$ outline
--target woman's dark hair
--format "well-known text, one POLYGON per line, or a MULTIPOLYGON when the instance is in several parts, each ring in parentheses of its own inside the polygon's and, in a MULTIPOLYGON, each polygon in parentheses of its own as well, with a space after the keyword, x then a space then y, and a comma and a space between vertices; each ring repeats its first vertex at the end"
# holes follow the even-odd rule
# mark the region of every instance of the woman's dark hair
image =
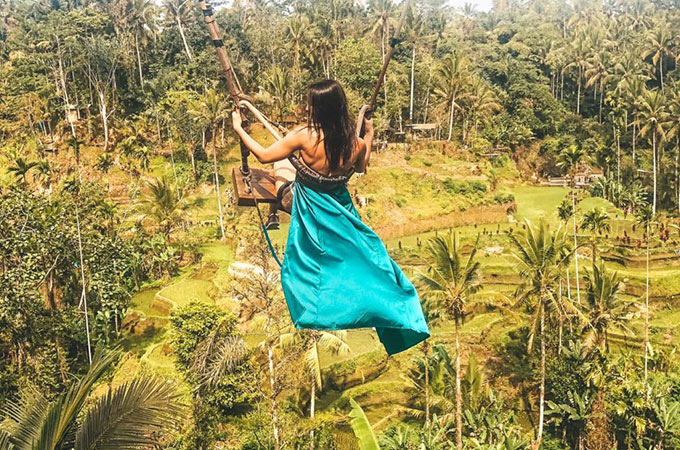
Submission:
POLYGON ((322 130, 324 139, 324 147, 330 172, 335 172, 343 163, 351 158, 356 140, 354 125, 349 114, 346 97, 342 87, 336 80, 326 79, 310 84, 308 91, 308 127, 314 129, 320 138, 322 130))

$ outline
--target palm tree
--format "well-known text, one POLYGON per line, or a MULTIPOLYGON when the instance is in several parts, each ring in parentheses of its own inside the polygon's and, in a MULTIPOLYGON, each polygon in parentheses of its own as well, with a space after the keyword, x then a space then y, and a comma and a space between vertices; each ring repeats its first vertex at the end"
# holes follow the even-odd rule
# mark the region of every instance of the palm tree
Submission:
POLYGON ((142 206, 142 210, 145 215, 153 218, 166 236, 169 236, 176 224, 182 221, 181 211, 185 209, 186 205, 184 201, 180 196, 176 187, 166 178, 164 177, 148 183, 150 190, 150 194, 142 206))
POLYGON ((621 299, 619 294, 622 289, 622 282, 616 271, 609 271, 602 260, 599 264, 593 264, 592 273, 586 273, 587 292, 585 308, 588 319, 588 323, 584 340, 587 346, 602 346, 603 350, 609 351, 609 329, 614 326, 627 332, 630 331, 627 325, 632 317, 629 311, 630 304, 621 299))
POLYGON ((51 401, 37 391, 27 391, 17 403, 9 402, 3 406, 3 415, 7 417, 6 430, 8 434, 7 440, 15 450, 43 449, 54 450, 105 448, 127 449, 146 448, 158 444, 157 431, 167 429, 177 424, 181 419, 180 398, 174 386, 166 381, 155 377, 141 376, 113 388, 109 387, 105 394, 96 394, 97 385, 118 358, 118 352, 97 351, 88 372, 81 379, 74 381, 66 391, 51 401))
MULTIPOLYGON (((394 8, 394 4, 392 0, 372 0, 369 6, 369 13, 372 17, 373 24, 370 30, 371 34, 375 34, 380 33, 381 52, 382 62, 384 64, 387 52, 386 46, 390 31, 390 16, 394 8)), ((385 100, 387 104, 387 83, 383 83, 385 100)))
POLYGON ((598 117, 600 124, 602 121, 602 112, 604 96, 604 90, 605 86, 610 80, 611 76, 611 72, 614 67, 612 60, 612 54, 607 48, 602 48, 599 52, 595 53, 587 60, 585 73, 586 81, 585 87, 596 87, 594 92, 599 93, 599 108, 598 117))
POLYGON ((300 76, 300 59, 305 47, 305 43, 310 41, 307 31, 310 26, 304 16, 296 16, 289 19, 285 32, 289 47, 292 53, 294 62, 294 72, 296 79, 300 76))
MULTIPOLYGON (((346 341, 347 337, 346 331, 326 331, 304 330, 296 330, 289 333, 282 334, 279 338, 279 344, 283 349, 297 343, 302 344, 305 349, 303 356, 309 374, 311 379, 310 390, 310 419, 314 420, 315 414, 316 391, 322 391, 322 380, 321 371, 320 350, 323 350, 333 355, 349 354, 351 350, 346 341)), ((314 450, 314 428, 310 432, 310 450, 314 450)))
POLYGON ((274 116, 281 120, 286 112, 289 104, 289 97, 293 83, 289 74, 289 71, 284 68, 277 66, 272 66, 263 76, 263 89, 270 95, 275 107, 276 115, 274 116))
POLYGON ((464 260, 458 234, 450 230, 449 235, 435 237, 429 241, 429 258, 427 270, 419 275, 419 280, 426 286, 428 296, 441 301, 447 313, 453 318, 455 326, 455 335, 456 358, 455 362, 456 378, 456 444, 458 449, 462 449, 462 405, 460 327, 465 314, 465 304, 469 297, 481 290, 480 275, 480 263, 475 260, 479 238, 476 241, 468 258, 464 260))
POLYGON ((52 180, 53 170, 49 160, 45 159, 41 159, 35 166, 38 173, 38 178, 43 188, 47 190, 49 196, 51 196, 52 186, 52 180))
MULTIPOLYGON (((424 386, 423 388, 425 397, 425 421, 427 425, 430 420, 430 382, 429 378, 430 374, 430 359, 429 355, 431 350, 429 339, 423 341, 421 347, 423 352, 424 386)), ((422 309, 425 317, 426 322, 431 329, 438 325, 441 319, 441 312, 436 303, 423 298, 421 302, 422 309)))
POLYGON ((675 138, 675 171, 676 197, 678 204, 678 208, 680 211, 680 129, 680 82, 674 82, 671 87, 670 96, 669 115, 670 119, 669 123, 670 127, 668 131, 668 140, 675 138))
POLYGON ((578 247, 577 234, 576 203, 576 196, 575 192, 576 182, 576 175, 577 171, 585 157, 585 152, 579 147, 573 145, 564 149, 559 155, 558 166, 566 169, 569 179, 571 190, 573 226, 574 242, 574 258, 577 295, 577 301, 580 305, 580 275, 578 263, 578 255, 577 251, 578 247))
POLYGON ((645 136, 651 133, 653 152, 653 190, 652 213, 656 215, 657 197, 657 174, 658 170, 657 157, 657 148, 659 144, 663 142, 666 137, 666 130, 669 124, 668 119, 668 113, 666 107, 666 99, 663 93, 658 90, 645 90, 639 99, 640 115, 637 121, 640 131, 640 135, 645 136))
POLYGON ((649 346, 649 283, 650 279, 649 274, 649 263, 650 233, 650 225, 654 218, 655 214, 653 209, 646 205, 643 207, 639 208, 636 219, 637 223, 644 226, 645 232, 646 254, 646 271, 645 294, 645 306, 644 310, 645 320, 645 326, 643 343, 644 347, 644 375, 645 385, 647 388, 648 374, 649 346))
POLYGON ((155 5, 153 1, 149 0, 132 0, 129 6, 128 22, 134 42, 140 85, 143 89, 144 85, 144 81, 142 67, 142 62, 140 46, 146 45, 149 33, 154 31, 155 25, 152 18, 154 13, 155 5))
POLYGON ((191 4, 189 0, 166 0, 165 5, 164 5, 168 14, 168 18, 177 24, 178 30, 183 43, 184 49, 188 59, 191 63, 193 57, 185 36, 184 28, 187 17, 191 11, 191 4))
POLYGON ((107 175, 111 168, 113 167, 114 163, 113 157, 111 152, 104 152, 98 156, 97 162, 94 167, 101 171, 105 176, 107 183, 107 191, 110 191, 110 179, 107 175))
POLYGON ((576 114, 580 114, 580 106, 582 82, 587 65, 588 62, 587 57, 590 51, 588 42, 584 35, 581 32, 575 39, 571 41, 568 47, 569 51, 569 58, 572 61, 565 65, 562 71, 563 74, 572 68, 577 68, 577 91, 576 114))
POLYGON ((639 75, 635 75, 621 81, 622 90, 623 90, 632 110, 632 114, 633 120, 631 124, 632 128, 632 154, 633 162, 635 162, 636 156, 636 149, 637 139, 639 132, 638 120, 639 116, 638 100, 642 95, 646 88, 645 87, 646 77, 639 75))
POLYGON ((634 182, 623 186, 622 199, 624 205, 632 214, 636 214, 638 207, 642 205, 646 204, 648 192, 638 180, 634 182))
MULTIPOLYGON (((569 219, 575 216, 575 212, 574 207, 569 199, 565 197, 562 201, 558 206, 558 217, 564 224, 566 226, 569 219)), ((569 273, 569 268, 568 264, 565 268, 565 278, 567 286, 567 297, 570 302, 571 300, 571 283, 569 273)), ((561 348, 561 338, 560 340, 560 350, 561 348)), ((560 332, 563 330, 560 328, 560 332)), ((561 285, 560 288, 561 291, 561 285)))
POLYGON ((414 97, 415 81, 415 70, 416 50, 424 30, 425 26, 425 22, 421 13, 416 11, 412 6, 407 17, 407 26, 406 35, 408 40, 412 47, 410 75, 409 109, 409 121, 413 124, 414 97))
POLYGON ((37 161, 33 161, 27 162, 23 157, 19 157, 14 160, 13 166, 12 164, 6 169, 10 172, 13 173, 19 185, 26 186, 28 181, 27 178, 28 172, 33 168, 37 166, 37 161))
POLYGON ((466 89, 469 78, 467 58, 456 53, 446 57, 437 71, 437 83, 438 87, 435 90, 436 94, 440 96, 448 106, 449 112, 449 129, 447 141, 450 141, 452 136, 454 114, 457 107, 456 101, 459 101, 466 96, 466 89))
POLYGON ((228 113, 226 100, 214 89, 207 89, 194 106, 191 112, 194 117, 211 131, 212 137, 214 172, 215 189, 218 206, 218 210, 221 234, 222 239, 226 239, 222 206, 221 199, 221 192, 219 178, 219 172, 216 141, 217 137, 217 125, 221 119, 225 117, 228 113))
POLYGON ((594 233, 602 234, 602 232, 608 232, 612 229, 609 223, 609 216, 602 208, 593 208, 592 210, 588 211, 584 214, 581 226, 582 230, 590 230, 592 234, 591 238, 593 266, 595 264, 597 249, 597 237, 594 233))
POLYGON ((561 276, 562 269, 568 261, 570 252, 567 242, 567 236, 560 225, 554 232, 550 230, 547 224, 543 222, 534 227, 527 220, 525 229, 516 233, 511 233, 509 237, 514 247, 520 275, 524 282, 518 291, 518 298, 521 302, 528 301, 532 303, 533 309, 528 346, 528 351, 532 351, 535 335, 539 332, 541 341, 540 350, 541 354, 540 371, 539 416, 537 437, 533 448, 539 448, 543 437, 545 402, 545 361, 546 357, 545 338, 545 318, 547 306, 551 306, 562 313, 579 314, 577 309, 571 303, 566 303, 555 293, 555 287, 561 276))
MULTIPOLYGON (((479 122, 486 123, 491 113, 498 111, 501 107, 497 100, 496 94, 493 90, 487 83, 480 79, 475 79, 472 83, 471 87, 469 113, 474 125, 475 137, 476 139, 479 122)), ((474 145, 474 141, 472 141, 473 147, 474 145)))
POLYGON ((650 33, 648 37, 648 43, 649 47, 642 57, 645 58, 652 56, 652 60, 655 66, 658 65, 658 77, 661 90, 664 90, 663 76, 664 78, 663 67, 663 63, 664 57, 671 55, 670 49, 673 44, 673 37, 667 26, 664 24, 658 24, 650 33))

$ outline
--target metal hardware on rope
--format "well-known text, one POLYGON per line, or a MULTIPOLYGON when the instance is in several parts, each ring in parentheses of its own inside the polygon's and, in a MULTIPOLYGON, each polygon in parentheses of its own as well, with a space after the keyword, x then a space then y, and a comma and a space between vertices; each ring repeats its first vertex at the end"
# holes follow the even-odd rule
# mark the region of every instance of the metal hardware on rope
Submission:
MULTIPOLYGON (((235 107, 240 111, 244 129, 247 129, 248 125, 247 118, 239 106, 240 101, 248 98, 242 91, 240 84, 230 61, 218 28, 214 18, 214 11, 211 5, 205 1, 200 1, 200 5, 203 13, 205 23, 211 40, 216 50, 217 56, 224 73, 229 92, 235 107)), ((249 150, 242 141, 240 146, 241 154, 241 163, 240 172, 244 182, 246 192, 250 194, 252 192, 251 179, 251 173, 248 162, 249 150)))

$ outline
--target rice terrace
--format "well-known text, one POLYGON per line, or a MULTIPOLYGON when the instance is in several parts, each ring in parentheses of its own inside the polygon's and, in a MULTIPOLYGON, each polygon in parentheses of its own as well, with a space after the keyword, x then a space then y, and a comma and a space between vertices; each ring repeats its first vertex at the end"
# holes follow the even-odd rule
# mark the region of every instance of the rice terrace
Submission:
POLYGON ((680 4, 675 0, 496 0, 478 3, 451 0, 0 0, 0 450, 134 449, 237 450, 680 450, 680 104, 680 4))

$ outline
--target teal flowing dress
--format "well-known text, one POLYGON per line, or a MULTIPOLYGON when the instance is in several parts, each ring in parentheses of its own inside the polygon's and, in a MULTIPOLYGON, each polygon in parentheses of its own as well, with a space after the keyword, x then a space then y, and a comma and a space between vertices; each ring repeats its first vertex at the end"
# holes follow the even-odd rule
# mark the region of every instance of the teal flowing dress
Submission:
POLYGON ((299 329, 336 330, 374 327, 388 354, 394 354, 412 347, 430 336, 416 290, 387 252, 380 238, 360 219, 345 185, 326 191, 317 190, 299 180, 294 183, 291 219, 281 277, 284 295, 294 324, 299 329))

